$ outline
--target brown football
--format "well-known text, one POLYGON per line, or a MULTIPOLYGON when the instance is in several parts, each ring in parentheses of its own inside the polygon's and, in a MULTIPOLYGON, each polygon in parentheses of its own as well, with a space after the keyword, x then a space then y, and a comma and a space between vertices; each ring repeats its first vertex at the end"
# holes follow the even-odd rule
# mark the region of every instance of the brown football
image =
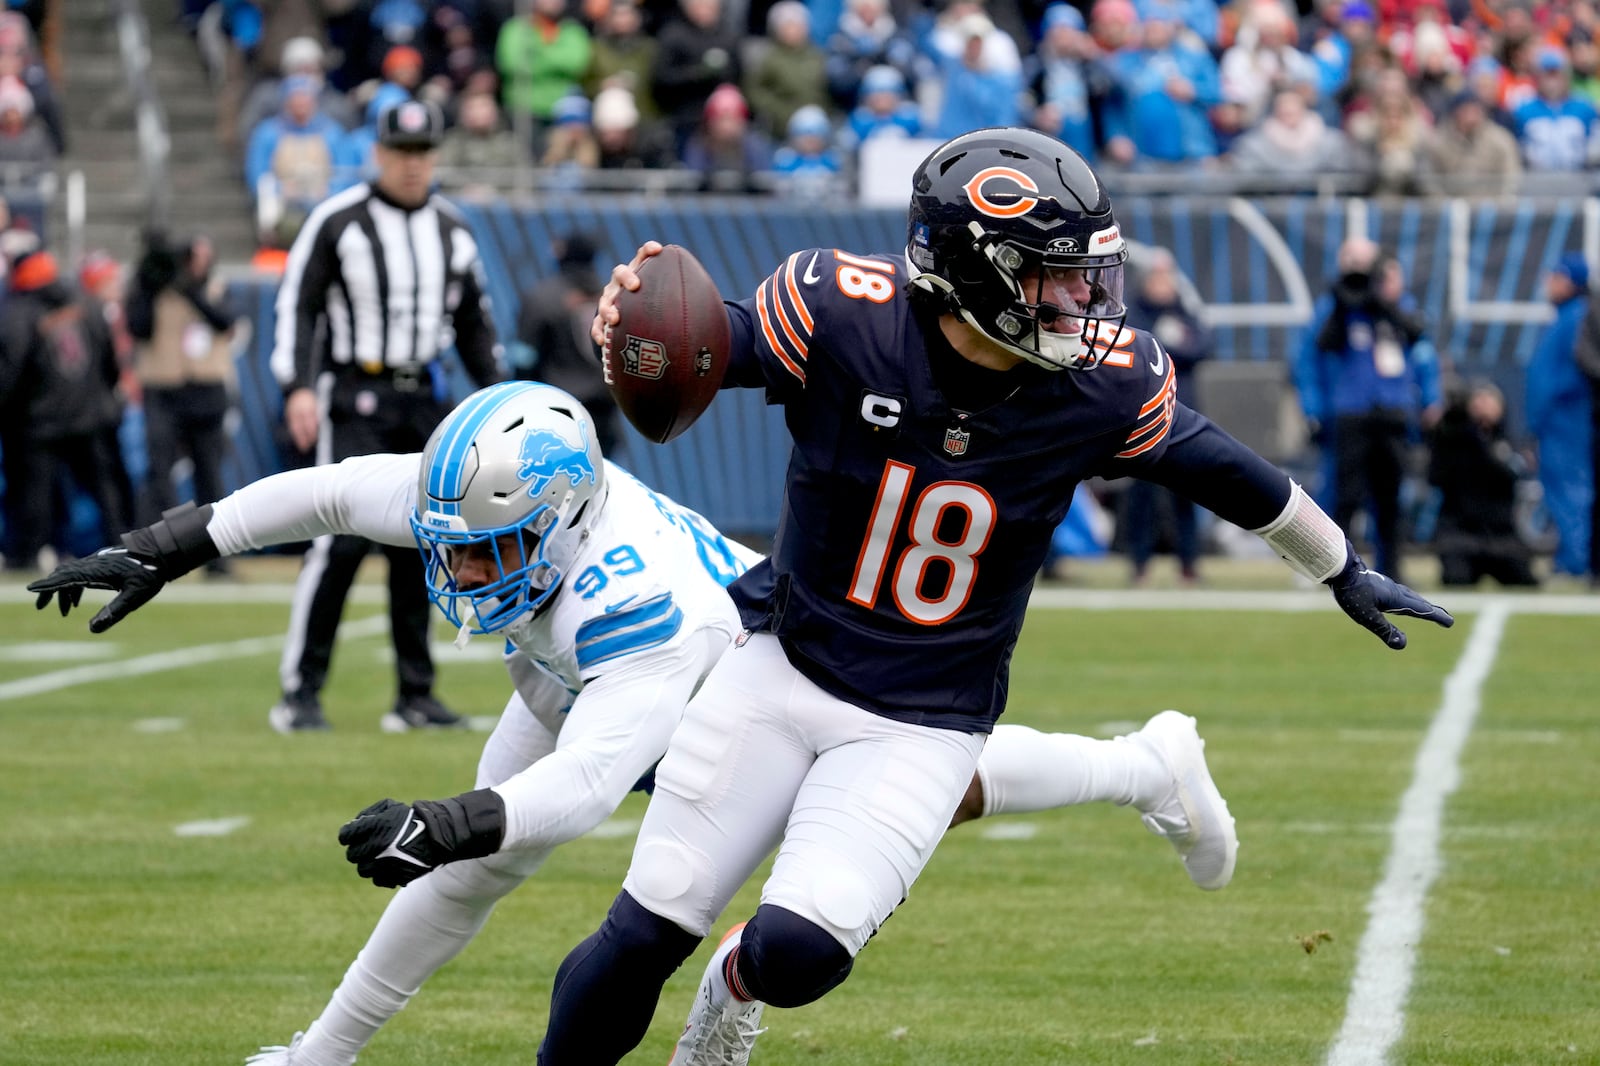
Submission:
POLYGON ((729 324, 720 293, 703 267, 686 248, 668 244, 661 253, 645 261, 638 270, 640 290, 621 292, 617 305, 621 318, 610 330, 602 355, 605 378, 619 407, 637 430, 654 443, 666 443, 684 432, 708 407, 719 389, 726 371, 731 343, 729 324))

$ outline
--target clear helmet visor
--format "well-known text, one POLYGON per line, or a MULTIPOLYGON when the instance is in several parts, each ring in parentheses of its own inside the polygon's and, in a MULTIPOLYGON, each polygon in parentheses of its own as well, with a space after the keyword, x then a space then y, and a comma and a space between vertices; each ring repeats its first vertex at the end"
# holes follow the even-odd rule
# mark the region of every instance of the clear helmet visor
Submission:
POLYGON ((1123 300, 1124 268, 1120 258, 1096 265, 1049 263, 1024 269, 1013 277, 1016 294, 1015 303, 999 317, 998 328, 1027 358, 1051 369, 1091 369, 1100 363, 1115 345, 1126 310, 1123 300))

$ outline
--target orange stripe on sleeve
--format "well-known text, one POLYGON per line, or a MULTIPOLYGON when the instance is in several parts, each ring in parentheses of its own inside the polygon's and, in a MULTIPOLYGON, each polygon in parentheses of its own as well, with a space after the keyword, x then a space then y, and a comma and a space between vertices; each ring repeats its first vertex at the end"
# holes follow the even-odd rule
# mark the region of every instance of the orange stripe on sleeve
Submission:
POLYGON ((756 306, 763 332, 770 349, 790 372, 804 385, 805 373, 783 349, 777 335, 773 329, 767 308, 768 282, 764 280, 756 295, 756 306))

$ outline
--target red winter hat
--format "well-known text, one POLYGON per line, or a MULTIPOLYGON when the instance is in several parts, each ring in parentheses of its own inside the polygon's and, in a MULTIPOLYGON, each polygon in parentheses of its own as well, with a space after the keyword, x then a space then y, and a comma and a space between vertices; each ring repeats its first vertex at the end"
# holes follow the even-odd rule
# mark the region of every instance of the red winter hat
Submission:
POLYGON ((704 116, 706 120, 733 115, 743 118, 748 118, 750 114, 748 104, 739 89, 730 82, 721 85, 710 94, 704 106, 704 116))

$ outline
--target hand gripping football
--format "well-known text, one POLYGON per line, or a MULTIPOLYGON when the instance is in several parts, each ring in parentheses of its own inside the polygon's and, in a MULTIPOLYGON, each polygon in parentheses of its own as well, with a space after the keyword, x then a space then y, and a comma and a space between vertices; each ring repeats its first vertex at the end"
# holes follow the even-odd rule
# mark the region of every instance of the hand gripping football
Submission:
POLYGON ((715 284, 695 257, 680 245, 666 245, 662 252, 646 260, 638 269, 641 286, 637 291, 622 290, 616 304, 621 319, 609 329, 602 356, 605 379, 619 407, 637 430, 654 443, 666 443, 684 432, 708 407, 720 387, 727 367, 731 342, 727 314, 715 284))

